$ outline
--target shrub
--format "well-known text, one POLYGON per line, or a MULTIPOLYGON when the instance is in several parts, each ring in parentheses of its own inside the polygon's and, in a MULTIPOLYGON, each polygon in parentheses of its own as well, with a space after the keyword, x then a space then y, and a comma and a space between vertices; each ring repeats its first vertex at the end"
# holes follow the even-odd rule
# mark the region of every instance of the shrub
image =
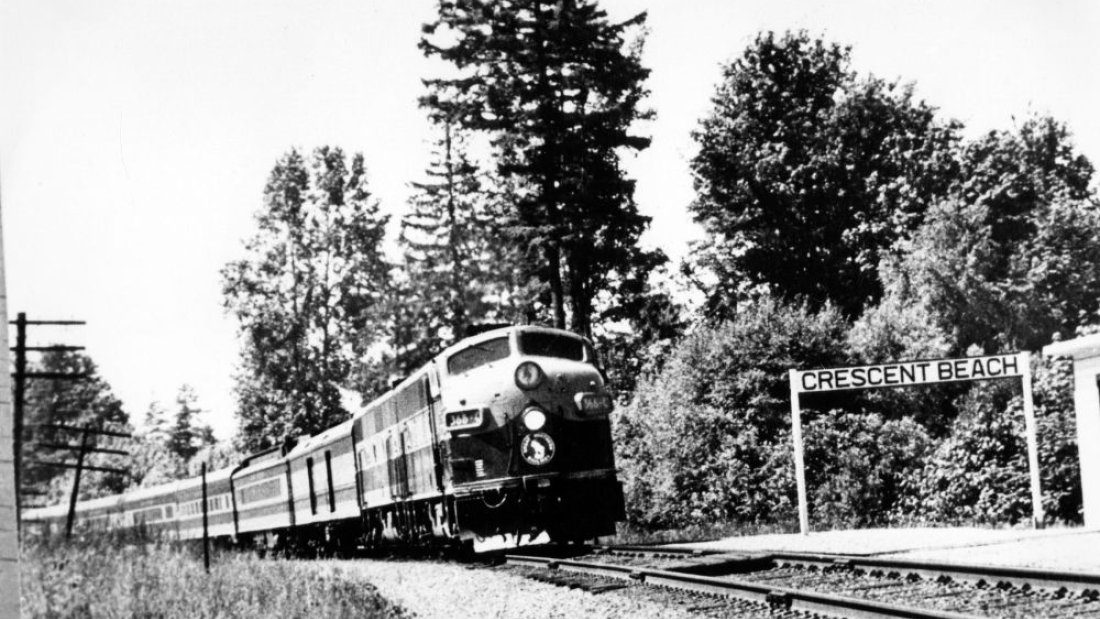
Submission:
POLYGON ((829 366, 844 362, 845 323, 837 312, 829 308, 813 314, 801 306, 785 304, 766 297, 742 305, 736 318, 723 324, 701 327, 675 344, 659 370, 643 374, 633 400, 625 407, 616 424, 617 455, 627 491, 628 516, 632 522, 647 526, 677 526, 726 520, 748 523, 774 522, 793 518, 793 488, 790 461, 776 456, 787 440, 790 420, 787 372, 792 367, 829 366))
POLYGON ((910 419, 884 421, 880 415, 833 411, 809 422, 804 431, 808 491, 812 522, 815 527, 846 528, 889 524, 894 506, 905 497, 905 481, 922 469, 926 457, 933 447, 932 441, 923 427, 910 419))
MULTIPOLYGON (((905 481, 907 498, 895 508, 895 516, 911 516, 921 520, 957 524, 1007 524, 1029 521, 1032 511, 1022 399, 1013 393, 1013 381, 978 385, 960 403, 961 415, 955 422, 950 436, 937 447, 922 471, 916 471, 905 481)), ((1039 444, 1039 464, 1044 506, 1048 522, 1079 523, 1081 519, 1081 494, 1072 395, 1072 365, 1066 359, 1041 359, 1035 370, 1033 385, 1039 444)))

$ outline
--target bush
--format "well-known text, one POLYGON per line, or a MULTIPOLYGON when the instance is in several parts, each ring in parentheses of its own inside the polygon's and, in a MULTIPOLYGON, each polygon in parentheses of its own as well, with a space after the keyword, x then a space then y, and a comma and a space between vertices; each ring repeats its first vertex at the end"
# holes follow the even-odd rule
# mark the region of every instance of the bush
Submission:
MULTIPOLYGON (((914 473, 905 481, 907 498, 895 507, 894 515, 947 524, 1012 524, 1031 520, 1032 510, 1022 398, 1013 394, 1013 381, 977 385, 962 399, 960 416, 954 423, 950 437, 941 443, 929 458, 923 470, 914 473)), ((1072 395, 1072 365, 1066 359, 1042 359, 1035 369, 1033 385, 1039 444, 1039 464, 1044 507, 1048 523, 1081 523, 1081 494, 1072 395)))
POLYGON ((635 524, 652 527, 731 521, 746 523, 769 523, 794 520, 793 483, 790 460, 779 455, 788 443, 789 395, 787 373, 790 368, 844 364, 845 322, 832 308, 811 314, 805 307, 785 304, 766 297, 744 304, 735 319, 718 325, 701 327, 675 344, 659 370, 643 374, 633 400, 624 408, 616 426, 617 455, 627 491, 628 517, 635 524))
POLYGON ((906 497, 906 481, 922 470, 925 459, 933 447, 932 440, 922 426, 909 419, 884 421, 880 415, 834 411, 807 422, 804 434, 808 492, 812 522, 815 527, 848 528, 890 524, 893 507, 906 497))

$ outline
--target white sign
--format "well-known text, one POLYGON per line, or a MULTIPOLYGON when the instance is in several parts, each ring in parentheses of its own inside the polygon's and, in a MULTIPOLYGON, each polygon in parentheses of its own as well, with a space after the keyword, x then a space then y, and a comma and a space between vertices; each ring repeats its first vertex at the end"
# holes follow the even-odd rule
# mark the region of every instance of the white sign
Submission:
POLYGON ((1042 527, 1044 515, 1041 499, 1038 460, 1037 433, 1032 398, 1029 353, 1021 353, 951 359, 905 361, 887 364, 837 368, 789 371, 796 483, 798 495, 800 528, 803 534, 809 534, 808 506, 799 394, 842 390, 920 385, 969 380, 982 380, 1015 377, 1021 378, 1033 513, 1033 523, 1036 528, 1042 527))
POLYGON ((993 356, 901 362, 888 364, 800 371, 792 371, 792 389, 800 393, 833 391, 838 390, 917 385, 968 380, 977 380, 1023 376, 1026 363, 1026 353, 993 356))

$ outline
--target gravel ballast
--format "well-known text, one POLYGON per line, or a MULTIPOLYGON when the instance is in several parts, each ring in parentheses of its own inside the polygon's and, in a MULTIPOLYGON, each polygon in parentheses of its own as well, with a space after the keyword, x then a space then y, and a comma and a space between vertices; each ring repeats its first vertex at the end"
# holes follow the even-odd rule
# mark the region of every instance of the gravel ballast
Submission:
POLYGON ((319 562, 337 568, 346 575, 358 574, 378 589, 382 596, 420 617, 472 618, 491 617, 511 618, 590 617, 688 618, 700 616, 674 604, 665 604, 629 589, 620 589, 596 594, 534 581, 507 569, 488 569, 446 562, 423 560, 361 560, 319 562))

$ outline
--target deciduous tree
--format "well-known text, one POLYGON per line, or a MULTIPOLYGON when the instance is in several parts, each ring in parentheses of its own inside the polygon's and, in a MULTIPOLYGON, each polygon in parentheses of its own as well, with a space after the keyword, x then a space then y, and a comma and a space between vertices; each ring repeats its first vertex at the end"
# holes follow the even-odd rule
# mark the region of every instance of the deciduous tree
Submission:
POLYGON ((962 352, 973 346, 986 350, 1035 349, 1049 342, 1054 332, 1069 333, 1095 319, 1100 306, 1100 206, 1089 189, 1093 169, 1089 161, 1075 150, 1066 126, 1046 117, 1030 117, 1014 131, 995 131, 965 146, 963 153, 963 178, 951 188, 950 195, 932 209, 911 242, 899 244, 900 259, 886 263, 887 277, 901 281, 896 291, 904 304, 924 304, 925 310, 951 338, 954 352, 962 352))
POLYGON ((713 107, 693 135, 700 149, 691 164, 698 196, 690 209, 709 234, 699 263, 715 275, 707 291, 711 313, 729 316, 746 286, 764 287, 787 299, 805 298, 814 308, 830 303, 852 318, 883 294, 877 271, 880 260, 898 239, 907 237, 923 220, 925 212, 958 176, 954 153, 958 126, 936 120, 934 108, 914 99, 911 87, 856 75, 849 65, 849 49, 799 32, 780 35, 761 33, 742 55, 726 66, 713 99, 713 107))
POLYGON ((299 435, 314 433, 345 419, 348 413, 342 408, 338 386, 347 384, 372 345, 386 334, 385 299, 391 268, 383 258, 382 245, 387 220, 368 189, 364 159, 358 154, 348 159, 340 148, 320 147, 307 160, 295 149, 277 161, 264 192, 264 206, 257 216, 258 233, 246 243, 247 258, 226 265, 223 274, 226 307, 239 319, 243 355, 237 385, 241 445, 250 450, 265 448, 299 435))

